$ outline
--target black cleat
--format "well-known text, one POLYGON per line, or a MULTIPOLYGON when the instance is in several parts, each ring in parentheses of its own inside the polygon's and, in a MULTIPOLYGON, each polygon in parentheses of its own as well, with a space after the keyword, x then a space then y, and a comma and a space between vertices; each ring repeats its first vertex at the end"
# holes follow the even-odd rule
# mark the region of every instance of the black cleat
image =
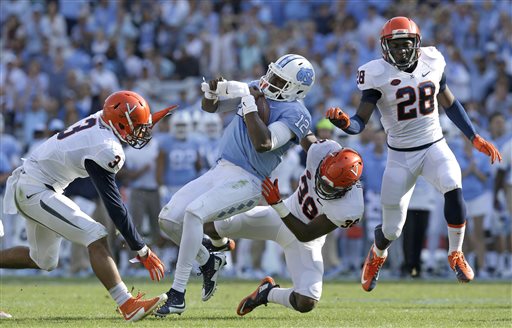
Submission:
POLYGON ((261 282, 257 289, 251 294, 242 300, 239 305, 237 309, 237 315, 243 316, 247 314, 257 307, 261 305, 267 305, 268 301, 268 295, 271 289, 275 287, 279 287, 270 276, 266 276, 261 282))
POLYGON ((167 293, 167 301, 157 310, 153 313, 158 317, 165 317, 169 314, 176 314, 181 315, 185 310, 185 292, 179 292, 171 288, 167 293))
POLYGON ((199 267, 201 274, 203 277, 202 300, 207 301, 212 297, 217 287, 217 281, 220 269, 226 264, 226 257, 224 253, 218 252, 213 252, 215 253, 210 253, 210 257, 205 265, 199 267))

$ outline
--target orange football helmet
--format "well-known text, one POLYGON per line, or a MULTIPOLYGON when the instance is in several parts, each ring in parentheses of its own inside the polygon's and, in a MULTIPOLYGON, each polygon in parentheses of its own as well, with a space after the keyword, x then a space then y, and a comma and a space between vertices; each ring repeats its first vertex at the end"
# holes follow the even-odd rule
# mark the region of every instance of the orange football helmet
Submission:
POLYGON ((344 148, 341 150, 334 153, 327 154, 321 162, 317 169, 315 181, 316 191, 319 197, 326 200, 340 198, 358 182, 363 172, 363 162, 361 156, 354 150, 350 148, 344 148))
POLYGON ((395 66, 401 70, 405 70, 416 62, 420 55, 421 35, 420 30, 416 23, 410 18, 398 16, 388 20, 384 25, 381 31, 381 36, 380 38, 383 57, 386 61, 395 66), (404 43, 393 41, 398 39, 412 41, 412 43, 405 45, 404 43))
POLYGON ((152 139, 152 128, 159 120, 167 115, 173 109, 178 106, 172 106, 156 113, 152 116, 150 108, 145 99, 135 92, 122 90, 111 94, 105 101, 103 108, 103 112, 101 115, 102 120, 111 127, 113 131, 119 139, 127 143, 131 146, 137 149, 143 148, 152 139))

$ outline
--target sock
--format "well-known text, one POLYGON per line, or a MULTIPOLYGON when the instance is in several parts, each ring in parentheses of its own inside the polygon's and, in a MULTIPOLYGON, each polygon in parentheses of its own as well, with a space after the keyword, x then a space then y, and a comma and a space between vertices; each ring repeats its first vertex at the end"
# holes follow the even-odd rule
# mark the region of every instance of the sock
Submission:
POLYGON ((226 237, 224 237, 220 239, 219 240, 211 238, 211 243, 212 241, 213 246, 218 247, 224 246, 228 241, 228 238, 226 237))
POLYGON ((388 249, 387 248, 383 250, 380 250, 374 243, 374 248, 373 246, 374 251, 378 257, 387 257, 388 253, 388 249))
POLYGON ((290 288, 281 288, 275 287, 270 290, 270 291, 268 295, 268 302, 280 304, 291 309, 294 309, 290 302, 290 296, 294 289, 290 288))
POLYGON ((123 304, 128 300, 132 298, 131 292, 130 294, 124 282, 120 282, 120 283, 108 290, 111 296, 117 304, 119 307, 123 304))
POLYGON ((184 238, 181 239, 179 252, 176 267, 174 280, 172 286, 172 288, 179 292, 184 292, 190 276, 194 260, 198 254, 201 244, 202 246, 203 230, 203 224, 202 219, 187 211, 185 214, 183 226, 183 234, 184 238))
POLYGON ((199 251, 195 259, 198 263, 201 266, 207 263, 208 260, 210 256, 210 254, 208 250, 205 246, 201 245, 200 246, 199 251))
POLYGON ((450 254, 455 251, 462 251, 462 246, 464 238, 465 230, 465 223, 461 225, 454 225, 448 224, 448 230, 449 248, 448 252, 450 256, 450 254))

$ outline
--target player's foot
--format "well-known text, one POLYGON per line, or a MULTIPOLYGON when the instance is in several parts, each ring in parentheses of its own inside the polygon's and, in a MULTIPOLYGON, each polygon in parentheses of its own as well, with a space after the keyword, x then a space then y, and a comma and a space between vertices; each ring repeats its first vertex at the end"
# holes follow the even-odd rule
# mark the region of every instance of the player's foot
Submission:
POLYGON ((379 276, 379 272, 387 257, 381 257, 377 256, 374 250, 374 246, 373 244, 364 263, 362 272, 361 277, 361 283, 364 290, 369 292, 375 288, 379 276))
POLYGON ((448 257, 448 261, 451 268, 456 274, 458 281, 464 283, 470 282, 474 277, 474 273, 472 269, 465 259, 462 251, 453 251, 448 257))
POLYGON ((158 317, 164 317, 170 314, 176 314, 181 315, 185 310, 185 292, 179 292, 172 288, 166 293, 167 297, 167 301, 157 310, 153 313, 158 317))
POLYGON ((213 252, 215 253, 210 253, 210 257, 205 265, 199 267, 200 270, 203 277, 202 300, 207 301, 212 297, 217 287, 217 281, 220 269, 226 264, 226 257, 224 253, 218 252, 213 252))
POLYGON ((7 319, 12 318, 12 315, 8 313, 1 311, 0 312, 0 319, 7 319))
POLYGON ((228 240, 224 245, 220 246, 214 246, 210 238, 203 238, 202 244, 211 252, 222 252, 234 250, 236 246, 236 244, 234 240, 228 238, 228 240))
POLYGON ((137 297, 132 297, 120 306, 119 309, 126 321, 135 322, 143 319, 165 301, 167 300, 167 294, 162 294, 157 297, 150 299, 144 300, 142 298, 144 294, 138 293, 137 297))
POLYGON ((243 316, 247 314, 257 307, 261 305, 267 305, 268 301, 268 295, 271 289, 275 287, 280 287, 274 281, 272 277, 266 276, 261 282, 257 289, 251 294, 242 300, 239 305, 237 309, 237 315, 243 316))

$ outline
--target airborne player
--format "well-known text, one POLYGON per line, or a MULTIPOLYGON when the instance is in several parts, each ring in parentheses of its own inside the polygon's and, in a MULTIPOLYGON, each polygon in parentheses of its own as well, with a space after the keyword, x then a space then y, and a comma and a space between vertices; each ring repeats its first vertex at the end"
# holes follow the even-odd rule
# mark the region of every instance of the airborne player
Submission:
POLYGON ((171 313, 182 313, 185 309, 185 291, 194 260, 198 261, 203 277, 202 301, 207 301, 215 291, 218 271, 225 263, 225 255, 221 253, 210 253, 202 244, 204 223, 225 219, 239 213, 245 212, 256 206, 261 198, 261 181, 273 171, 279 163, 283 154, 293 145, 307 139, 310 134, 311 117, 307 109, 298 100, 305 97, 314 83, 315 75, 313 67, 309 61, 300 55, 288 54, 270 64, 266 75, 260 79, 259 86, 257 81, 247 84, 235 81, 215 80, 202 84, 203 93, 202 108, 206 111, 219 113, 236 110, 237 114, 226 128, 220 142, 217 164, 209 171, 181 188, 164 207, 159 216, 160 227, 180 248, 174 280, 166 303, 155 313, 159 316, 165 316, 171 313), (268 122, 263 122, 259 115, 257 103, 264 94, 270 108, 268 122))
POLYGON ((473 271, 466 261, 462 252, 466 218, 461 182, 461 169, 455 157, 444 139, 439 121, 438 102, 442 105, 451 121, 471 140, 474 147, 490 157, 492 163, 497 160, 501 160, 501 156, 494 146, 477 134, 464 109, 448 88, 444 71, 445 61, 441 53, 434 47, 421 47, 421 37, 419 27, 408 17, 395 17, 385 23, 381 33, 381 45, 383 58, 372 61, 360 67, 357 76, 357 84, 362 93, 362 99, 355 115, 349 118, 340 108, 330 108, 326 115, 335 125, 349 134, 359 134, 363 129, 377 105, 382 116, 381 121, 387 134, 388 156, 386 168, 383 175, 381 199, 383 223, 375 228, 375 239, 364 264, 361 279, 363 290, 370 291, 375 288, 379 273, 387 255, 387 250, 393 240, 399 238, 406 219, 407 208, 418 176, 422 175, 443 194, 445 199, 444 212, 448 226, 449 248, 448 262, 460 282, 470 282, 474 276, 473 271))
POLYGON ((364 209, 363 189, 358 182, 363 170, 363 163, 359 154, 351 149, 342 147, 333 140, 322 140, 311 145, 307 153, 306 168, 300 178, 299 186, 291 196, 282 201, 278 190, 277 179, 273 184, 268 178, 262 183, 263 194, 269 206, 259 206, 249 211, 225 220, 205 224, 205 232, 215 240, 224 237, 263 240, 272 240, 280 244, 284 251, 287 267, 293 283, 293 288, 280 288, 271 277, 266 277, 252 294, 242 300, 237 310, 238 315, 243 316, 262 304, 277 303, 300 312, 310 312, 320 299, 322 291, 323 266, 322 249, 327 234, 339 227, 348 228, 359 222, 362 217, 364 209))

